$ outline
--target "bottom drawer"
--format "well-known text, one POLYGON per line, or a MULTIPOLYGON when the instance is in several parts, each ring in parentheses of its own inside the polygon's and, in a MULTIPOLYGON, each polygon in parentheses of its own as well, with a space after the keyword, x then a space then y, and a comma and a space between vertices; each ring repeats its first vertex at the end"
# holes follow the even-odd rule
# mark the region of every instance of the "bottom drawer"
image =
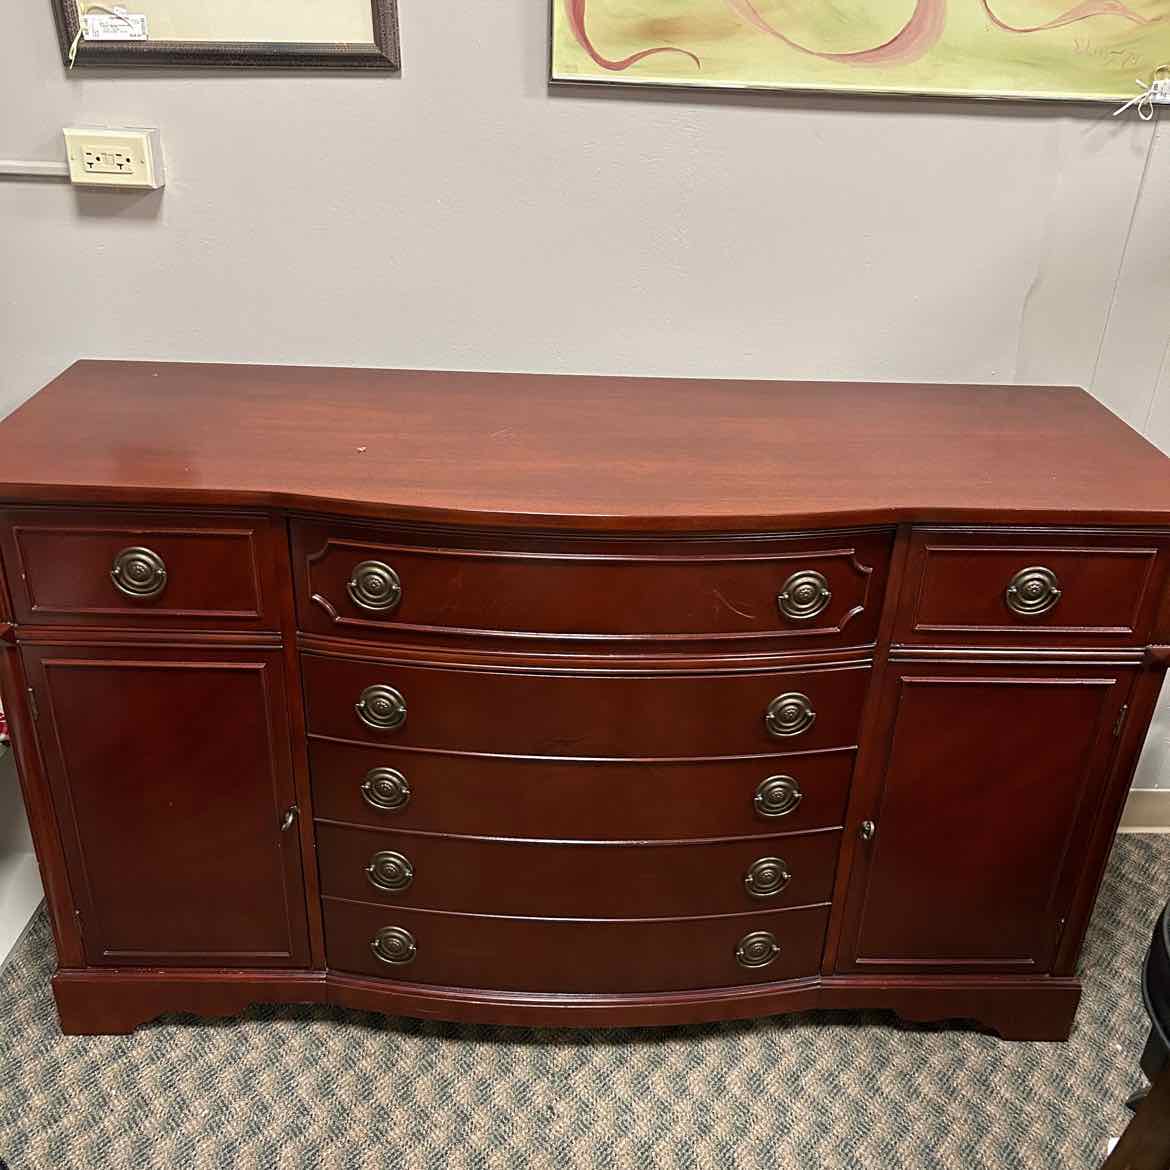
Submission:
POLYGON ((324 900, 328 967, 334 970, 404 981, 457 987, 544 992, 616 993, 666 991, 781 981, 818 975, 829 909, 828 905, 762 913, 678 919, 599 921, 500 917, 406 910, 328 898, 324 900), (389 931, 382 944, 383 953, 406 961, 391 963, 377 957, 372 945, 382 931, 389 931), (760 965, 744 966, 736 955, 743 946, 760 965))

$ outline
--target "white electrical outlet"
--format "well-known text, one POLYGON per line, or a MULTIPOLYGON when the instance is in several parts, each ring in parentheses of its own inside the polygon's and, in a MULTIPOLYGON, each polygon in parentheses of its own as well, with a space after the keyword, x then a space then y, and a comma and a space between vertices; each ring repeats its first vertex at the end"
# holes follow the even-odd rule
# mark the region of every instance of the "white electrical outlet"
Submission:
POLYGON ((165 179, 160 130, 154 129, 64 128, 64 132, 71 182, 80 185, 94 185, 136 189, 158 189, 164 185, 165 179))

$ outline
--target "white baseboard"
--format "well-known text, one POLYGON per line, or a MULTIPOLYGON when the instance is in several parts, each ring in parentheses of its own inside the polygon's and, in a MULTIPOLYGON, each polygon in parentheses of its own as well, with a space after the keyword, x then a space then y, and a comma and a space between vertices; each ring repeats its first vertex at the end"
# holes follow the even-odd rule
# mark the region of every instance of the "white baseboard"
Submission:
POLYGON ((22 932, 42 898, 42 890, 30 835, 21 800, 11 752, 0 753, 0 961, 5 958, 22 932))
POLYGON ((42 900, 42 890, 36 861, 32 852, 5 856, 0 855, 0 961, 5 959, 25 928, 30 918, 42 900))
POLYGON ((1120 826, 1120 832, 1143 833, 1170 833, 1170 789, 1135 789, 1130 792, 1123 814, 1120 826))

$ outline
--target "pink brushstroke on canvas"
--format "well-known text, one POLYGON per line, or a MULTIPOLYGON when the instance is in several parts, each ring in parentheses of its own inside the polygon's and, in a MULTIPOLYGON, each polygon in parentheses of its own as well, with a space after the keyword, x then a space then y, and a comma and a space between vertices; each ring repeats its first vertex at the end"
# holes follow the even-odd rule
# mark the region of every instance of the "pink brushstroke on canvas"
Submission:
POLYGON ((646 49, 619 60, 606 59, 595 48, 585 27, 586 11, 586 0, 564 0, 567 19, 577 41, 597 65, 608 70, 621 71, 651 55, 663 53, 679 53, 691 59, 697 68, 701 68, 699 58, 694 54, 686 50, 670 46, 655 47, 646 49))
POLYGON ((989 18, 996 27, 1009 32, 1028 33, 1050 30, 1096 16, 1112 15, 1121 17, 1135 23, 1145 25, 1159 22, 1160 18, 1151 18, 1145 17, 1134 11, 1119 0, 1087 0, 1062 14, 1044 23, 1032 26, 1014 26, 1000 19, 992 9, 990 0, 981 0, 982 5, 989 18))
POLYGON ((919 0, 910 18, 902 29, 886 42, 870 49, 846 52, 826 52, 813 49, 794 41, 764 19, 751 0, 726 0, 731 9, 754 26, 799 52, 824 59, 858 64, 904 62, 917 59, 930 49, 940 37, 945 23, 945 0, 919 0))
MULTIPOLYGON (((865 49, 842 52, 830 52, 813 49, 790 38, 763 17, 752 0, 725 0, 732 11, 752 26, 799 52, 826 60, 854 64, 905 63, 917 60, 936 44, 942 33, 946 17, 946 0, 918 0, 914 11, 902 29, 882 44, 865 49)), ((993 25, 1004 31, 1021 34, 1050 30, 1098 16, 1115 16, 1143 25, 1158 22, 1161 18, 1144 17, 1119 0, 1086 0, 1047 22, 1031 26, 1018 26, 1007 23, 995 13, 990 0, 979 0, 993 25)), ((700 60, 693 52, 676 46, 651 47, 619 60, 607 59, 594 46, 586 28, 586 0, 565 0, 566 15, 574 37, 594 62, 607 70, 622 71, 649 56, 662 53, 681 54, 691 59, 697 68, 701 68, 700 60)))

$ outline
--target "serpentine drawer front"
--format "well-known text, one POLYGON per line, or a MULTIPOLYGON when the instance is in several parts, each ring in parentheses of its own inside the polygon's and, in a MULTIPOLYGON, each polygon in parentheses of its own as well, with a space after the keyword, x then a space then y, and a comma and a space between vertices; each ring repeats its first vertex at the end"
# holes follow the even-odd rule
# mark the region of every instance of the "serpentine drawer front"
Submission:
POLYGON ((493 541, 461 534, 446 538, 454 547, 432 547, 415 532, 300 522, 293 524, 292 543, 301 628, 325 635, 375 637, 439 634, 505 638, 558 636, 583 643, 611 640, 630 642, 770 639, 784 648, 871 644, 875 639, 892 538, 891 530, 844 532, 815 537, 684 542, 527 540, 493 541))
POLYGON ((711 842, 662 842, 650 844, 499 840, 360 830, 318 822, 318 849, 323 892, 328 896, 424 909, 529 916, 617 918, 717 914, 825 903, 830 901, 840 836, 837 831, 711 842))
POLYGON ((671 919, 595 921, 549 918, 508 918, 395 909, 327 898, 325 904, 327 947, 337 970, 387 979, 459 987, 490 987, 506 991, 605 993, 657 992, 766 983, 815 975, 822 950, 828 912, 825 906, 724 916, 671 919))
POLYGON ((785 748, 812 750, 855 746, 869 663, 795 671, 705 672, 582 670, 525 668, 509 671, 466 665, 456 669, 388 660, 338 658, 314 653, 301 656, 309 731, 317 735, 405 747, 557 757, 677 757, 763 755, 785 748))
POLYGON ((309 744, 314 806, 319 818, 366 827, 506 838, 613 840, 667 840, 759 836, 834 827, 842 825, 855 755, 851 750, 728 759, 673 761, 587 761, 511 756, 484 756, 445 752, 417 752, 333 742, 312 737, 309 744))
POLYGON ((1008 1037, 1065 1038, 1079 1002, 1078 956, 1106 859, 1170 655, 1170 463, 1080 390, 686 381, 80 362, 0 424, 0 679, 55 937, 55 999, 66 1032, 122 1032, 165 1012, 232 1014, 255 1002, 323 1002, 423 1017, 541 1027, 673 1024, 823 1008, 891 1009, 912 1020, 972 1019, 1008 1037))

